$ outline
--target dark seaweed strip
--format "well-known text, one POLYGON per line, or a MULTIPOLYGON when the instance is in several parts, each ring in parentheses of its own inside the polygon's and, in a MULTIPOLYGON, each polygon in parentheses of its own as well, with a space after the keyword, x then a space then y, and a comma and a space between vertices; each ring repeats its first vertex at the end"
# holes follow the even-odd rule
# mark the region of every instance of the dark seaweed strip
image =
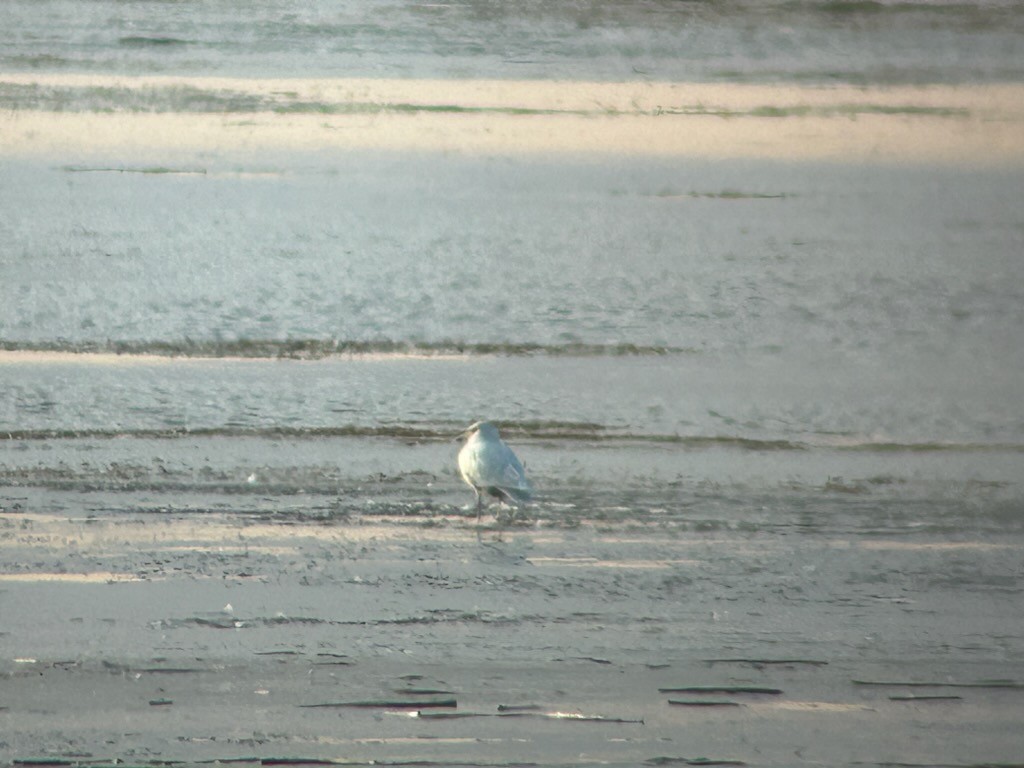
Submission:
POLYGON ((514 718, 556 720, 571 722, 581 722, 619 724, 644 724, 644 720, 613 717, 595 716, 561 716, 555 713, 520 711, 504 711, 506 712, 486 713, 460 712, 456 713, 444 712, 419 712, 419 718, 435 720, 473 718, 514 718))
POLYGON ((453 699, 447 699, 406 701, 390 700, 375 700, 340 702, 332 702, 297 705, 301 708, 373 708, 396 709, 443 708, 449 707, 453 708, 457 707, 457 700, 453 699))
POLYGON ((744 658, 716 658, 702 660, 709 664, 738 664, 763 665, 798 665, 821 666, 828 665, 829 662, 821 660, 801 659, 766 659, 744 658))
POLYGON ((648 759, 644 763, 644 765, 655 766, 669 766, 674 765, 697 766, 746 766, 745 762, 736 760, 720 759, 713 759, 704 757, 696 758, 674 757, 662 756, 648 759))
POLYGON ((724 694, 735 693, 739 693, 773 695, 779 695, 784 692, 780 689, 774 688, 747 686, 690 686, 686 687, 677 687, 659 688, 658 691, 665 694, 688 693, 720 693, 724 694))
POLYGON ((894 695, 887 697, 893 701, 937 701, 962 700, 962 697, 957 695, 894 695))
POLYGON ((853 679, 852 683, 856 685, 871 686, 910 687, 918 687, 922 688, 933 687, 976 688, 1019 689, 1024 689, 1024 683, 1010 680, 984 680, 971 682, 907 681, 870 681, 853 679))

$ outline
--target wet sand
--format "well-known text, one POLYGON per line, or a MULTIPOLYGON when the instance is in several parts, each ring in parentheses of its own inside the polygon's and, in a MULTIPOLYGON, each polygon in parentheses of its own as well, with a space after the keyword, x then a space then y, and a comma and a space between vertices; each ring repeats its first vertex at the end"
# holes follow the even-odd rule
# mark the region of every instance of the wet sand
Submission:
POLYGON ((585 153, 740 158, 990 166, 1024 161, 1024 92, 1019 85, 900 87, 808 87, 723 84, 380 80, 271 80, 6 74, 0 80, 11 85, 44 89, 116 89, 126 99, 189 89, 218 98, 233 97, 259 100, 259 110, 218 113, 81 112, 59 106, 56 111, 18 110, 0 117, 0 146, 7 155, 49 153, 123 156, 127 153, 210 152, 242 153, 337 148, 489 154, 585 153))
POLYGON ((729 765, 1007 765, 1019 759, 1018 725, 1024 710, 1024 666, 1019 637, 1021 535, 939 535, 909 517, 865 525, 854 499, 810 524, 773 517, 771 526, 715 524, 696 499, 665 493, 666 515, 631 516, 626 492, 601 504, 545 498, 504 526, 487 517, 478 533, 455 478, 384 477, 336 494, 144 489, 121 491, 8 486, 3 492, 0 660, 0 759, 102 763, 118 758, 143 766, 201 762, 486 765, 663 765, 705 759, 729 765))

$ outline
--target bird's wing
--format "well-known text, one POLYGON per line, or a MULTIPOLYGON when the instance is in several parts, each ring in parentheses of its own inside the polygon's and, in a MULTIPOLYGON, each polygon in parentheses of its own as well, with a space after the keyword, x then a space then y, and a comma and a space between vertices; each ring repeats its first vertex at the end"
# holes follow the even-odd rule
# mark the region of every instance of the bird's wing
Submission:
POLYGON ((529 498, 532 493, 532 486, 526 477, 524 468, 512 450, 502 440, 493 441, 472 441, 459 453, 458 460, 460 472, 467 483, 477 488, 494 488, 505 492, 521 500, 529 498))
POLYGON ((502 442, 489 442, 471 449, 468 457, 471 468, 471 473, 478 484, 482 486, 509 487, 517 487, 525 476, 522 466, 511 450, 502 442))
POLYGON ((511 488, 527 491, 531 491, 531 486, 526 477, 524 468, 512 450, 504 445, 505 453, 505 459, 503 471, 502 487, 511 488))

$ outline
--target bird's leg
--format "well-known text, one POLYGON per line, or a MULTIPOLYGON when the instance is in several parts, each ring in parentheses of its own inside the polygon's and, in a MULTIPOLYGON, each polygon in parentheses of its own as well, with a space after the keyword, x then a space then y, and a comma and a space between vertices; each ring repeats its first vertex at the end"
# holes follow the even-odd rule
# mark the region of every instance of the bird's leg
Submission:
POLYGON ((477 510, 476 523, 477 527, 479 527, 481 516, 483 504, 483 496, 478 488, 474 486, 474 490, 476 494, 476 512, 477 510))
POLYGON ((504 525, 507 520, 507 511, 505 507, 504 502, 498 506, 495 516, 496 523, 500 526, 504 525))

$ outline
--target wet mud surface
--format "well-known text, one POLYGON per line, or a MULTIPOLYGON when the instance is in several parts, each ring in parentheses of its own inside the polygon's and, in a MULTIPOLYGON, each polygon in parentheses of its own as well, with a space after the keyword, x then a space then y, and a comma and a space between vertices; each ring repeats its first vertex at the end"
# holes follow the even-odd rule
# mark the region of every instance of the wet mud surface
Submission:
MULTIPOLYGON (((475 527, 467 491, 449 471, 427 472, 421 455, 438 447, 364 440, 364 462, 320 483, 298 449, 276 483, 240 477, 231 450, 209 451, 208 473, 118 469, 112 442, 90 441, 95 464, 48 475, 41 449, 17 468, 9 455, 0 500, 0 618, 0 759, 18 764, 307 764, 544 765, 1009 765, 1020 761, 1019 723, 1024 712, 1024 641, 1019 630, 1024 538, 1013 492, 993 488, 929 493, 915 501, 915 487, 838 481, 833 488, 720 486, 647 482, 599 483, 599 455, 616 449, 578 447, 578 481, 554 482, 561 446, 526 448, 548 490, 535 504, 475 527)), ((154 444, 173 468, 173 446, 139 440, 129 450, 141 465, 154 444)))

